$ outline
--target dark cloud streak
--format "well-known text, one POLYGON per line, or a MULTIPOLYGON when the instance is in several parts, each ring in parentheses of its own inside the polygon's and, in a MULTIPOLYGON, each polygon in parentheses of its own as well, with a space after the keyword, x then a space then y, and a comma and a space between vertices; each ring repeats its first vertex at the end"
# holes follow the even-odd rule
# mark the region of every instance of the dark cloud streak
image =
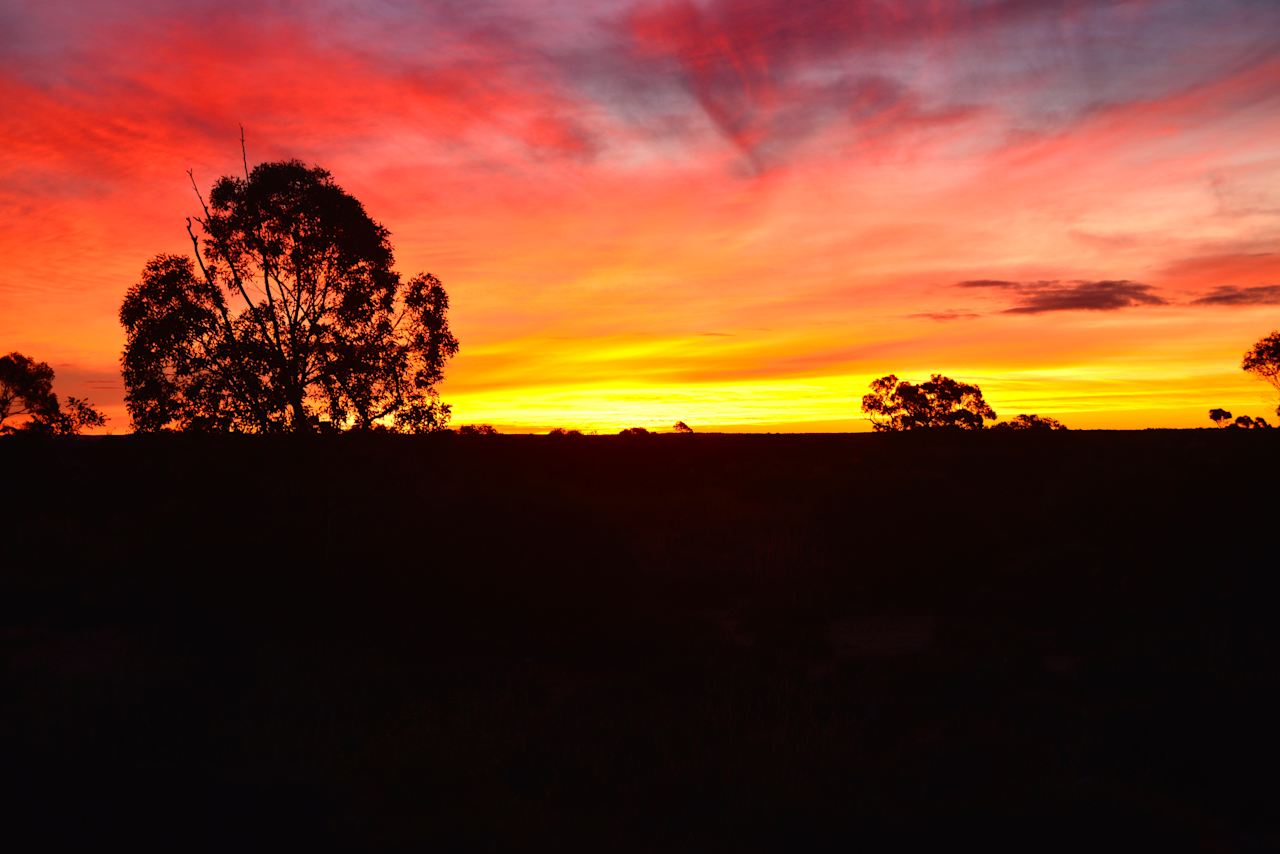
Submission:
POLYGON ((1104 281, 1078 281, 1067 283, 1047 283, 1020 292, 1022 299, 1018 304, 1004 310, 1004 313, 1029 314, 1074 310, 1111 311, 1143 305, 1165 305, 1167 301, 1151 292, 1151 286, 1126 280, 1108 280, 1104 281))
POLYGON ((1005 314, 1036 314, 1060 311, 1112 311, 1145 305, 1165 305, 1168 301, 1152 292, 1152 286, 1127 280, 1073 281, 1047 280, 1028 282, 988 279, 959 281, 956 286, 964 288, 982 288, 1010 292, 1016 300, 1013 305, 1002 310, 1005 314))
POLYGON ((1249 287, 1221 286, 1215 288, 1207 294, 1192 301, 1192 304, 1201 305, 1235 306, 1280 305, 1280 284, 1272 284, 1249 287))

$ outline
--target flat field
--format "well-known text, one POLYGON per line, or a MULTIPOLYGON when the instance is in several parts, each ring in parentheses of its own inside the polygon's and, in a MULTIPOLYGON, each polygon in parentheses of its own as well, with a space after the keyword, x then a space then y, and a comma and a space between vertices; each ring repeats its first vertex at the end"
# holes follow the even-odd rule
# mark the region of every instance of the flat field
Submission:
POLYGON ((1040 434, 582 437, 345 436, 306 440, 165 436, 0 442, 8 505, 0 519, 0 605, 5 673, 3 745, 13 821, 42 835, 45 849, 120 841, 172 850, 525 850, 540 844, 599 850, 790 850, 977 838, 1034 851, 1141 846, 1138 850, 1273 850, 1280 845, 1276 598, 1280 519, 1280 434, 1203 430, 1040 434))

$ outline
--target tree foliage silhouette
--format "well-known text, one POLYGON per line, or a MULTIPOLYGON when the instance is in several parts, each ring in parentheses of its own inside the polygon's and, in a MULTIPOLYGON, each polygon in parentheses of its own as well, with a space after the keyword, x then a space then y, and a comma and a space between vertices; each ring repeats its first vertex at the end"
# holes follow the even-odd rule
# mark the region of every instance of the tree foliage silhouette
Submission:
POLYGON ((1271 425, 1262 417, 1255 418, 1247 415, 1238 416, 1233 420, 1232 413, 1224 409, 1214 408, 1209 411, 1209 417, 1219 428, 1240 429, 1271 429, 1271 425))
POLYGON ((959 382, 939 374, 933 374, 928 382, 917 384, 899 380, 895 375, 888 375, 875 380, 870 384, 871 392, 862 398, 862 411, 867 413, 875 431, 892 432, 920 429, 982 429, 984 419, 994 420, 997 416, 993 409, 986 403, 978 386, 959 382))
POLYGON ((1060 431, 1069 429, 1064 424, 1053 418, 1036 414, 1019 414, 1008 421, 993 425, 992 429, 1026 431, 1060 431))
POLYGON ((0 357, 0 434, 23 432, 57 435, 74 435, 87 428, 104 426, 107 419, 86 400, 70 396, 63 407, 52 387, 55 373, 49 365, 16 352, 0 357), (14 422, 5 424, 10 419, 23 419, 18 427, 14 422))
POLYGON ((394 268, 388 230, 368 216, 360 202, 339 187, 328 171, 292 160, 259 164, 244 176, 219 178, 206 200, 192 182, 204 214, 186 221, 194 257, 160 254, 146 264, 141 281, 129 289, 119 314, 127 336, 122 361, 128 408, 136 430, 304 432, 323 427, 369 429, 383 421, 399 431, 422 432, 443 428, 450 413, 435 391, 446 361, 459 350, 447 322, 448 297, 438 278, 422 273, 403 283, 394 268))
MULTIPOLYGON (((1254 345, 1244 356, 1242 363, 1242 369, 1265 381, 1280 392, 1280 331, 1274 331, 1254 345)), ((1280 416, 1280 405, 1275 412, 1280 416)))

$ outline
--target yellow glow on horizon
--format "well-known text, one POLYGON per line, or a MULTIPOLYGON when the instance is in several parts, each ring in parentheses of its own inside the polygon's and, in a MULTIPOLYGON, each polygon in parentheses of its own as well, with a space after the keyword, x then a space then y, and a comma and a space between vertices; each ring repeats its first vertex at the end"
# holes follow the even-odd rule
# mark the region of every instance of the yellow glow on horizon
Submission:
MULTIPOLYGON (((641 384, 553 385, 444 395, 453 408, 453 425, 488 423, 508 432, 542 432, 557 427, 610 434, 631 426, 664 431, 680 420, 699 430, 723 430, 733 432, 863 432, 871 429, 859 407, 874 374, 863 374, 717 383, 689 383, 668 387, 641 384)), ((1225 374, 1205 377, 1206 383, 1225 393, 1211 400, 1180 376, 1138 375, 1095 368, 1034 371, 1006 370, 999 378, 957 372, 955 376, 978 384, 1003 421, 1022 412, 1055 417, 1074 428, 1208 427, 1207 410, 1220 405, 1238 414, 1271 416, 1276 406, 1269 389, 1247 377, 1225 374)), ((903 372, 902 378, 918 382, 928 378, 925 372, 903 372)))
POLYGON ((697 429, 718 429, 731 426, 739 430, 766 430, 788 422, 856 421, 861 415, 850 405, 856 387, 847 376, 796 380, 767 380, 733 383, 692 383, 674 387, 637 385, 551 386, 487 392, 465 392, 443 398, 453 406, 453 424, 489 423, 512 432, 544 432, 555 427, 610 433, 632 426, 664 431, 680 420, 697 429))

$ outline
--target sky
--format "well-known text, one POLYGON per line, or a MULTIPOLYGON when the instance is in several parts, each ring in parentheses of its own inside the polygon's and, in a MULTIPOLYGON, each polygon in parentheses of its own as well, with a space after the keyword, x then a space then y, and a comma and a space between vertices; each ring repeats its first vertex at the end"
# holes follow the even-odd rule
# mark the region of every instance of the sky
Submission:
POLYGON ((919 382, 934 372, 979 385, 1000 417, 1037 412, 1078 428, 1207 427, 1210 407, 1271 417, 1275 391, 1240 371, 1242 353, 1280 324, 1280 4, 1272 0, 598 0, 349 1, 0 0, 0 352, 19 351, 56 368, 55 391, 91 398, 117 433, 130 429, 119 374, 121 300, 154 254, 189 252, 184 219, 200 211, 186 170, 202 189, 241 168, 240 127, 251 163, 294 157, 324 167, 390 231, 400 273, 432 272, 445 283, 460 349, 440 390, 457 424, 490 423, 505 431, 663 429, 680 419, 697 430, 867 431, 859 405, 871 379, 890 373, 919 382))

